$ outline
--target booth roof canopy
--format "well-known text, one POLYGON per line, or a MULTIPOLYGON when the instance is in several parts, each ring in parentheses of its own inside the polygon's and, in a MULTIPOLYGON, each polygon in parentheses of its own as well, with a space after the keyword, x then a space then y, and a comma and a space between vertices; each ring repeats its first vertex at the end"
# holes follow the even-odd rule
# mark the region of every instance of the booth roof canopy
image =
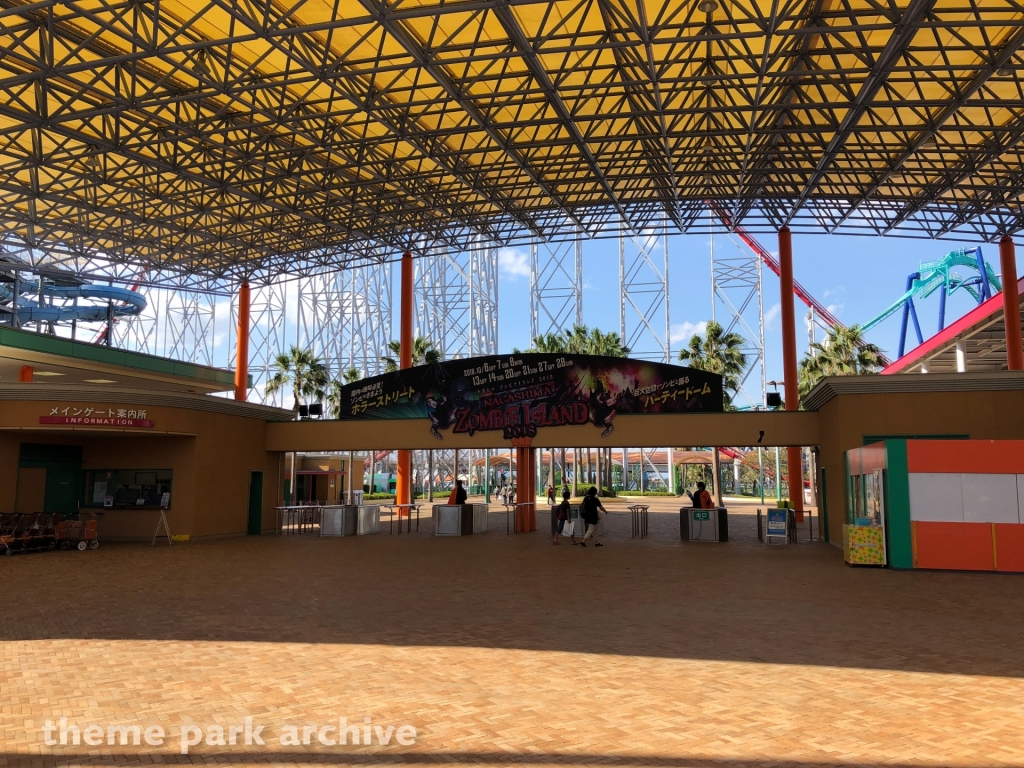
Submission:
POLYGON ((280 0, 258 4, 231 0, 0 0, 0 229, 14 240, 68 255, 212 276, 297 274, 439 245, 465 249, 478 239, 506 243, 694 226, 706 211, 753 230, 839 231, 992 237, 1021 228, 1021 149, 1024 113, 1019 45, 1024 37, 1024 6, 1008 0, 352 0, 280 0))

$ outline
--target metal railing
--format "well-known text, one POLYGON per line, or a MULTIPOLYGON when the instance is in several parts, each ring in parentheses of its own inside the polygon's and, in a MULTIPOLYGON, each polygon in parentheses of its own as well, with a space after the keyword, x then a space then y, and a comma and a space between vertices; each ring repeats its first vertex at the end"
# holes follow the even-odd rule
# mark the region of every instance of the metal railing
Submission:
POLYGON ((275 533, 280 536, 305 534, 312 532, 320 527, 322 516, 322 510, 320 505, 290 505, 288 506, 275 507, 276 521, 275 533))
POLYGON ((631 514, 632 524, 632 538, 646 538, 648 531, 648 519, 649 505, 633 505, 628 508, 631 514))
POLYGON ((423 504, 394 504, 392 505, 380 505, 389 510, 389 535, 393 533, 393 526, 396 516, 395 510, 398 510, 397 514, 398 522, 398 530, 399 536, 402 532, 402 510, 406 510, 407 528, 407 533, 411 533, 413 513, 415 513, 416 523, 416 530, 418 533, 420 518, 420 509, 423 504))

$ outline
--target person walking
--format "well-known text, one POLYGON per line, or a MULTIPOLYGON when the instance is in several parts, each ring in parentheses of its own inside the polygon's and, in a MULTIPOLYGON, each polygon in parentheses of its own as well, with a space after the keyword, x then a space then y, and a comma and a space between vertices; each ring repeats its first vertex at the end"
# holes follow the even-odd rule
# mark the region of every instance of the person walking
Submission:
POLYGON ((554 506, 556 502, 555 491, 552 485, 549 484, 547 488, 547 494, 548 502, 550 506, 554 506))
POLYGON ((577 543, 575 539, 575 523, 572 518, 572 508, 570 503, 571 495, 569 488, 567 486, 563 486, 562 491, 562 499, 561 506, 564 506, 567 511, 566 514, 566 518, 568 521, 571 543, 573 546, 577 543))
POLYGON ((581 515, 586 527, 585 534, 581 543, 581 547, 586 547, 587 539, 593 538, 594 542, 594 546, 604 546, 597 539, 597 535, 596 528, 600 520, 601 512, 607 513, 597 495, 597 491, 596 487, 591 487, 583 499, 582 504, 581 515))
MULTIPOLYGON (((560 504, 556 507, 551 507, 556 518, 557 524, 553 539, 553 545, 560 545, 559 538, 562 534, 567 520, 570 520, 571 511, 571 507, 568 496, 565 496, 560 504)), ((570 523, 570 533, 572 533, 571 522, 570 523)))

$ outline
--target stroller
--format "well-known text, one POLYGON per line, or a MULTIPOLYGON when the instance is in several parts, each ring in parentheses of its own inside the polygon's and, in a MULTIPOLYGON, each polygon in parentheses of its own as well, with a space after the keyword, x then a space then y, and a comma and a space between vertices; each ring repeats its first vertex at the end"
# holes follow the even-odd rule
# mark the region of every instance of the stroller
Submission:
POLYGON ((4 555, 9 556, 19 552, 53 550, 57 548, 56 530, 54 515, 46 513, 24 514, 3 515, 0 521, 0 546, 4 555))
POLYGON ((62 521, 56 525, 56 538, 61 548, 66 550, 74 548, 84 552, 88 548, 97 549, 99 545, 97 534, 97 518, 91 515, 83 519, 62 521))

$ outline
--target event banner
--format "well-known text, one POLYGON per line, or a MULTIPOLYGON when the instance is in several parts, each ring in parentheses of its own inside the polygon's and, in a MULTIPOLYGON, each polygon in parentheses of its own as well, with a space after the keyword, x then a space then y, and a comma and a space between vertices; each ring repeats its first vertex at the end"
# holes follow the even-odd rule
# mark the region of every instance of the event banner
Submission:
POLYGON ((534 436, 540 427, 591 423, 602 429, 602 437, 611 433, 616 414, 646 414, 723 411, 723 384, 721 376, 694 369, 633 359, 565 354, 517 354, 452 360, 436 364, 419 366, 358 381, 341 389, 340 418, 387 419, 430 418, 432 434, 440 440, 442 430, 472 434, 477 431, 502 430, 506 439, 534 436))

